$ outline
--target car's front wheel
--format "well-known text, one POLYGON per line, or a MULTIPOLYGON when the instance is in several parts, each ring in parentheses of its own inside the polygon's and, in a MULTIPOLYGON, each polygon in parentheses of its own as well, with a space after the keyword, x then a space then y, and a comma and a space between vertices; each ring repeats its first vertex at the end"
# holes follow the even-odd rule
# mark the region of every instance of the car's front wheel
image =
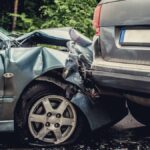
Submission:
POLYGON ((61 96, 53 95, 49 95, 44 97, 43 97, 35 102, 31 107, 28 117, 28 124, 29 130, 33 137, 44 142, 50 143, 59 144, 64 142, 71 137, 72 133, 73 134, 76 127, 77 121, 77 115, 75 110, 73 106, 68 100, 61 96))
POLYGON ((24 139, 28 139, 28 141, 32 144, 42 146, 46 146, 62 144, 69 144, 74 141, 81 135, 83 128, 84 122, 81 114, 79 115, 77 110, 69 100, 65 98, 64 94, 62 93, 64 92, 59 89, 52 88, 47 84, 43 84, 43 83, 34 86, 28 90, 22 99, 23 102, 21 106, 19 116, 18 114, 17 120, 15 124, 16 129, 20 136, 24 139))

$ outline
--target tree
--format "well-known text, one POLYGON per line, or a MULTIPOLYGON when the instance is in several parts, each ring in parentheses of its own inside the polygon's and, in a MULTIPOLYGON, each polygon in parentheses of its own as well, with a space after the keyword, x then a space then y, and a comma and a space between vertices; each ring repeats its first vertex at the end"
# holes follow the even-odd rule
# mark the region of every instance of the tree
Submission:
POLYGON ((97 0, 41 0, 37 2, 37 0, 6 0, 1 0, 2 2, 0 5, 0 20, 1 18, 0 26, 6 27, 4 28, 9 30, 11 26, 12 27, 11 29, 23 32, 29 32, 33 30, 41 28, 62 27, 69 27, 67 26, 73 27, 86 35, 90 37, 92 37, 94 33, 92 26, 92 19, 94 10, 97 4, 97 0), (12 16, 13 18, 13 26, 12 23, 12 16))
POLYGON ((15 0, 14 3, 14 12, 13 21, 12 30, 14 31, 16 28, 17 17, 18 11, 19 0, 15 0))
POLYGON ((45 1, 45 4, 40 8, 41 14, 42 19, 43 17, 43 23, 40 28, 57 27, 62 27, 69 26, 73 27, 78 30, 84 33, 88 36, 90 37, 93 36, 92 22, 92 18, 94 10, 97 4, 97 1, 95 0, 58 0, 54 0, 54 3, 50 5, 48 1, 45 1))

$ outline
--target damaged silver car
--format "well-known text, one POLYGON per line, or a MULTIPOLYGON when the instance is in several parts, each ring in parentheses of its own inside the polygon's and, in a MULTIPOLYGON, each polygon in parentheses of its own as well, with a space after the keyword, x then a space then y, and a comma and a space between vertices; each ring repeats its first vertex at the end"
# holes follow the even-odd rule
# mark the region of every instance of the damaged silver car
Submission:
POLYGON ((94 58, 94 53, 92 41, 72 28, 61 28, 59 29, 48 29, 35 31, 16 38, 12 38, 0 33, 1 44, 0 59, 0 98, 1 102, 0 107, 0 121, 1 119, 0 128, 1 131, 7 130, 11 130, 13 124, 16 134, 25 142, 40 146, 46 146, 62 144, 69 144, 77 140, 83 135, 91 130, 95 130, 104 127, 108 127, 108 125, 112 125, 124 117, 127 113, 125 98, 119 94, 116 94, 111 88, 101 87, 93 77, 91 69, 94 58), (55 49, 38 46, 38 44, 47 44, 61 47, 61 50, 55 50, 55 49))

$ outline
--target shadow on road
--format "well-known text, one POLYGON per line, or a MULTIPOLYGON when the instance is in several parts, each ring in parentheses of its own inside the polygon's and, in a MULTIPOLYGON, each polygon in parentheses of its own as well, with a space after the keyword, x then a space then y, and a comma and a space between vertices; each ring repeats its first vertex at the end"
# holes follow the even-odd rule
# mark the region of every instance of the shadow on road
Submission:
POLYGON ((106 131, 106 130, 104 131, 95 133, 89 140, 88 144, 86 145, 85 143, 86 148, 85 148, 86 150, 89 146, 91 150, 92 149, 121 149, 125 150, 127 149, 132 150, 136 149, 140 150, 144 149, 142 150, 150 149, 150 129, 146 127, 141 127, 139 128, 129 129, 121 131, 119 131, 115 129, 112 128, 106 131))
POLYGON ((13 133, 15 132, 0 132, 0 149, 5 148, 24 148, 28 147, 24 145, 19 142, 18 137, 13 133))

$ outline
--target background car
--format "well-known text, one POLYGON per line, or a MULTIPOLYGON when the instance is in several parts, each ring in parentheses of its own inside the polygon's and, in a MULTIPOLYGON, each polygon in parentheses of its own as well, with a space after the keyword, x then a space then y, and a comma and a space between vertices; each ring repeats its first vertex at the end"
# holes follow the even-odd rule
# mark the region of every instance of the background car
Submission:
POLYGON ((97 39, 95 43, 96 53, 96 57, 92 66, 92 73, 94 77, 96 82, 101 86, 110 87, 125 95, 128 100, 128 105, 131 112, 136 119, 141 122, 147 125, 150 125, 150 119, 147 114, 150 114, 150 80, 149 76, 150 64, 150 18, 150 13, 149 9, 150 1, 148 0, 111 0, 102 0, 96 8, 93 21, 93 25, 96 30, 97 39))

